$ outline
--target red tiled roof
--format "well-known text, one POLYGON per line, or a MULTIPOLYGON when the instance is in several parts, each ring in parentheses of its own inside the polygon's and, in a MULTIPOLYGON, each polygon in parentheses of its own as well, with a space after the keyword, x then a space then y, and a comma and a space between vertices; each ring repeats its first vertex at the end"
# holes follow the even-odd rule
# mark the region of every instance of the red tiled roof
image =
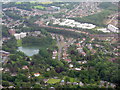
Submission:
POLYGON ((16 34, 15 33, 15 30, 11 29, 7 31, 12 35, 16 34))
POLYGON ((64 61, 71 62, 71 59, 64 59, 66 60, 64 61))

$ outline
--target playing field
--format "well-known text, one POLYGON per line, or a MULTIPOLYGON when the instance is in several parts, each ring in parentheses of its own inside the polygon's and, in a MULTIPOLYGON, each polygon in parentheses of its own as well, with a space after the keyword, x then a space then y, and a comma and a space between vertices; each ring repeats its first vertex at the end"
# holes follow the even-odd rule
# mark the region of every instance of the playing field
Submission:
POLYGON ((60 79, 49 79, 47 82, 47 83, 52 84, 53 84, 57 83, 61 81, 60 79))
POLYGON ((38 5, 40 6, 34 6, 34 8, 39 9, 44 9, 45 7, 38 5))

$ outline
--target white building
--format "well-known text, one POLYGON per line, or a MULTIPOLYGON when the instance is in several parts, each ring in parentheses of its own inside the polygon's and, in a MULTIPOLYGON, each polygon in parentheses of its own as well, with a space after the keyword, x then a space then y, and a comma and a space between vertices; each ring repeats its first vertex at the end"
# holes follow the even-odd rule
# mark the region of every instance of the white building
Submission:
POLYGON ((96 26, 92 24, 84 23, 76 22, 75 20, 67 19, 61 19, 63 20, 59 19, 55 19, 53 22, 53 24, 57 24, 63 26, 75 27, 79 28, 88 29, 92 29, 96 27, 96 26))
POLYGON ((82 86, 85 84, 81 82, 80 81, 79 85, 82 86))
POLYGON ((113 25, 111 24, 109 24, 108 27, 109 30, 113 32, 118 33, 119 31, 119 29, 113 25))
POLYGON ((70 64, 69 67, 72 68, 73 66, 73 64, 70 64))
POLYGON ((105 33, 109 33, 110 31, 106 28, 100 28, 96 30, 101 31, 105 33))
POLYGON ((26 37, 26 33, 21 32, 20 35, 21 39, 22 38, 26 37))
POLYGON ((14 35, 17 40, 20 40, 21 39, 20 34, 14 34, 14 35))
POLYGON ((82 70, 82 68, 75 68, 76 71, 78 71, 82 70))
POLYGON ((19 33, 14 34, 14 35, 17 40, 21 40, 19 39, 26 37, 26 33, 20 32, 22 33, 17 34, 19 33))
POLYGON ((40 73, 34 73, 35 78, 36 77, 40 76, 40 73))
POLYGON ((56 59, 57 58, 53 56, 52 59, 56 59))

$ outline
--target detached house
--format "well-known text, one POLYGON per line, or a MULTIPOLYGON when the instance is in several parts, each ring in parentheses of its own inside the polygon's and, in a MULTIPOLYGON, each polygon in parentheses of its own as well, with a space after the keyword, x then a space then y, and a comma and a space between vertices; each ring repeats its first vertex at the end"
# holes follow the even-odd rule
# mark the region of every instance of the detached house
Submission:
POLYGON ((36 77, 40 76, 40 73, 34 73, 35 78, 36 77))

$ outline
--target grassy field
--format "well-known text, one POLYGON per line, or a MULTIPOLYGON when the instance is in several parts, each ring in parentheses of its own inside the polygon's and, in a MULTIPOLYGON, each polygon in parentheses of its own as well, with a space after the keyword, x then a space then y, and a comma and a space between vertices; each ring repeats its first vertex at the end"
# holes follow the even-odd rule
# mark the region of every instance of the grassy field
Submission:
POLYGON ((74 78, 70 78, 70 82, 75 82, 76 80, 74 78))
POLYGON ((65 76, 63 79, 66 80, 64 79, 69 78, 70 82, 79 82, 74 78, 73 78, 65 76))
POLYGON ((54 2, 49 1, 47 2, 39 2, 42 4, 52 4, 54 2))
POLYGON ((35 9, 44 9, 46 7, 40 6, 34 6, 35 9))
POLYGON ((51 4, 54 3, 50 1, 40 2, 36 2, 40 0, 33 0, 35 1, 30 1, 30 3, 35 4, 35 3, 44 4, 51 4))
POLYGON ((23 4, 20 2, 16 2, 16 4, 23 4))
POLYGON ((104 26, 104 21, 107 17, 109 15, 112 13, 110 10, 102 10, 104 11, 91 15, 80 18, 76 17, 78 18, 72 18, 75 20, 79 22, 86 23, 91 23, 101 27, 101 26, 104 27, 105 25, 104 26))
POLYGON ((22 40, 17 40, 17 44, 18 48, 20 46, 22 46, 22 40))
POLYGON ((53 84, 57 83, 61 81, 60 79, 49 79, 47 82, 47 83, 52 84, 53 84))

